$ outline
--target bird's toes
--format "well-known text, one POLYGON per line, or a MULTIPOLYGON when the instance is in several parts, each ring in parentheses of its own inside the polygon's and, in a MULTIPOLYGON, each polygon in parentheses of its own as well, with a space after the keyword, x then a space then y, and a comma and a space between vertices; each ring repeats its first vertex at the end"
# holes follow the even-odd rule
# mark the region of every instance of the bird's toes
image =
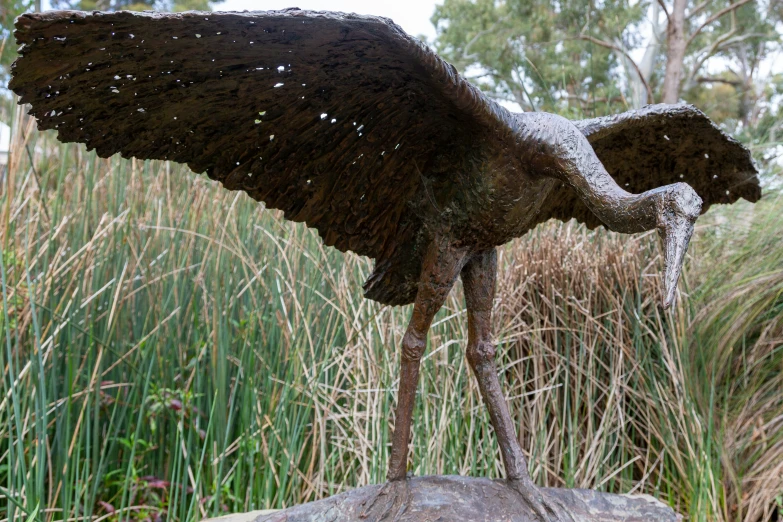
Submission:
POLYGON ((569 511, 556 499, 548 495, 529 479, 508 480, 509 486, 517 492, 536 515, 537 519, 541 522, 575 522, 569 511))
POLYGON ((365 502, 364 507, 360 517, 368 522, 383 522, 387 521, 392 522, 397 521, 405 512, 409 504, 410 498, 410 488, 408 479, 390 481, 381 486, 372 497, 365 502))

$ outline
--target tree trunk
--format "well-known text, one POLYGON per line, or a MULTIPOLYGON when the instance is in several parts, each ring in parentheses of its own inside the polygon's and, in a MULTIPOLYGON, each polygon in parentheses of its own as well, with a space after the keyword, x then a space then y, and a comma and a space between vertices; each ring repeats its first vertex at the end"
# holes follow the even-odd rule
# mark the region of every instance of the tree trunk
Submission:
POLYGON ((654 99, 649 99, 647 87, 652 75, 656 59, 660 52, 660 48, 667 29, 666 24, 660 21, 660 6, 657 2, 653 2, 650 8, 651 30, 651 35, 646 47, 644 55, 635 68, 630 57, 620 51, 623 47, 623 42, 618 37, 614 42, 617 48, 615 52, 617 59, 623 63, 627 72, 627 76, 630 87, 632 108, 637 109, 649 103, 654 103, 654 99))
POLYGON ((684 61, 686 49, 685 18, 685 11, 687 0, 674 0, 672 12, 670 14, 667 30, 667 61, 665 69, 665 73, 663 89, 663 103, 677 103, 679 99, 680 85, 683 73, 684 61))
MULTIPOLYGON (((378 502, 387 506, 383 520, 402 522, 449 521, 494 522, 535 522, 540 520, 516 491, 506 486, 504 481, 454 476, 432 476, 409 479, 409 494, 401 498, 379 498, 378 502)), ((681 519, 670 507, 646 495, 631 496, 602 493, 590 490, 545 488, 545 493, 560 503, 571 515, 575 522, 676 522, 681 519)), ((219 522, 376 522, 362 516, 381 486, 374 485, 349 491, 320 501, 304 504, 270 514, 258 512, 221 517, 219 522)))

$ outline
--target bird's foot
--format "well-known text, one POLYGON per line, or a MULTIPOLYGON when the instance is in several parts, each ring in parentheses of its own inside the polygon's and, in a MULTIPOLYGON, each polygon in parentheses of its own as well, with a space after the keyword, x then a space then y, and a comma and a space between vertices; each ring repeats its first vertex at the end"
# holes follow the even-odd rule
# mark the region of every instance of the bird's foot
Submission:
POLYGON ((409 505, 410 497, 410 489, 408 477, 403 479, 390 481, 386 483, 378 489, 373 497, 365 502, 364 509, 360 516, 369 522, 396 521, 403 515, 409 505))
POLYGON ((529 477, 518 479, 512 479, 507 481, 508 486, 515 490, 522 497, 524 502, 533 510, 540 522, 574 522, 574 519, 568 510, 564 507, 560 501, 546 494, 542 489, 535 485, 529 477))

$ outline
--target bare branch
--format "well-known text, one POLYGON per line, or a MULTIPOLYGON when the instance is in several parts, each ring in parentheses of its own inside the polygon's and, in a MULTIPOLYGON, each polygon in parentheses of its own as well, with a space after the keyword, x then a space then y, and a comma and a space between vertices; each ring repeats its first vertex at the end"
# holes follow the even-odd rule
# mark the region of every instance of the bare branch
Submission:
POLYGON ((686 43, 686 48, 703 29, 726 14, 734 11, 743 5, 753 0, 739 0, 731 5, 719 11, 711 16, 701 25, 693 32, 686 43))
MULTIPOLYGON (((519 79, 517 82, 515 79, 515 85, 517 85, 527 99, 528 106, 530 107, 532 111, 537 111, 537 108, 532 96, 525 86, 524 83, 524 70, 520 70, 519 68, 516 68, 517 75, 519 79)), ((522 103, 524 100, 519 99, 520 97, 516 93, 515 95, 518 99, 518 103, 523 107, 526 105, 522 103)))
POLYGON ((766 33, 746 33, 740 35, 734 36, 724 41, 722 41, 718 48, 718 50, 724 49, 737 44, 753 38, 769 38, 771 39, 777 36, 773 33, 774 34, 766 33))
POLYGON ((741 85, 741 82, 737 80, 730 80, 722 78, 706 77, 698 77, 696 80, 697 83, 721 83, 734 86, 735 87, 741 85))
MULTIPOLYGON (((733 29, 714 42, 707 48, 695 53, 696 56, 701 56, 697 60, 689 75, 689 79, 686 85, 692 82, 699 71, 706 61, 716 53, 721 50, 729 48, 749 39, 763 37, 769 37, 769 34, 761 33, 751 33, 736 35, 736 29, 733 29)), ((738 74, 728 66, 729 71, 739 77, 740 75, 738 74)))
POLYGON ((583 40, 589 41, 598 45, 615 51, 623 54, 634 68, 645 88, 647 92, 647 103, 653 103, 654 97, 651 89, 648 83, 637 64, 625 50, 609 42, 587 35, 580 35, 576 38, 583 40))
POLYGON ((712 1, 713 0, 705 0, 700 4, 694 7, 685 17, 689 19, 695 16, 707 7, 712 1))
POLYGON ((462 53, 464 59, 472 60, 477 58, 476 54, 470 54, 470 48, 482 37, 495 31, 500 24, 505 22, 509 18, 510 14, 499 19, 490 27, 486 29, 480 31, 466 44, 462 53))
POLYGON ((466 76, 466 78, 477 84, 480 79, 488 77, 494 80, 498 84, 505 84, 509 90, 513 99, 509 99, 509 97, 494 91, 482 91, 488 96, 496 100, 511 101, 515 102, 521 106, 524 110, 529 109, 535 112, 537 109, 532 97, 525 87, 523 82, 514 79, 502 74, 491 68, 486 68, 482 73, 466 76), (520 91, 524 96, 520 95, 520 91))
POLYGON ((628 102, 626 98, 622 94, 610 97, 608 96, 598 97, 594 99, 590 98, 584 98, 574 94, 568 94, 566 98, 577 102, 581 105, 583 109, 588 108, 595 103, 618 103, 627 104, 628 102))
POLYGON ((691 84, 695 75, 699 72, 706 61, 717 52, 718 48, 726 41, 730 39, 736 32, 736 28, 733 23, 732 29, 727 33, 716 39, 704 53, 696 62, 693 68, 692 68, 686 85, 691 84))
POLYGON ((667 19, 667 23, 671 23, 671 20, 670 15, 663 0, 658 0, 658 3, 663 11, 667 19))

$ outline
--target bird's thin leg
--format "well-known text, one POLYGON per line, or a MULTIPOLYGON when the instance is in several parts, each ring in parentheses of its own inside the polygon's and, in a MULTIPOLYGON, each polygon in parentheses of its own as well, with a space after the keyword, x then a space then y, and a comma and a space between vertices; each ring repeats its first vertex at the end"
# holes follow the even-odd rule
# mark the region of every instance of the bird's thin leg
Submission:
POLYGON ((497 265, 495 249, 474 255, 462 270, 461 276, 463 281, 468 315, 468 337, 467 358, 477 380, 482 397, 488 409, 490 417, 500 448, 509 485, 518 492, 542 521, 563 520, 570 520, 570 516, 560 504, 548 497, 532 482, 527 469, 527 463, 522 452, 500 383, 494 359, 496 351, 491 339, 491 315, 494 296, 497 265))
POLYGON ((409 438, 416 391, 418 384, 420 364, 426 345, 426 336, 435 315, 441 307, 460 272, 466 257, 466 251, 450 244, 447 238, 437 238, 429 247, 423 261, 419 287, 411 318, 402 342, 400 377, 390 460, 387 476, 388 483, 382 487, 363 512, 362 516, 371 520, 383 520, 404 508, 408 497, 406 478, 409 438))

